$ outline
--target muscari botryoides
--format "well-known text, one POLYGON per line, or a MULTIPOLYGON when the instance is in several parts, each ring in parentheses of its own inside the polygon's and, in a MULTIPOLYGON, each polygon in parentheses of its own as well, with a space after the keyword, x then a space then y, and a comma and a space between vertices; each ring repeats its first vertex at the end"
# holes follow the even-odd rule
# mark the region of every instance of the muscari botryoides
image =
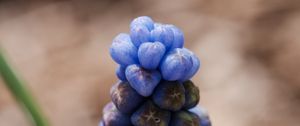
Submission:
POLYGON ((174 25, 169 24, 155 23, 150 17, 144 16, 133 19, 130 25, 130 34, 125 33, 121 33, 114 38, 110 50, 110 54, 113 60, 119 65, 116 70, 116 74, 119 79, 117 83, 113 85, 110 91, 111 102, 104 106, 102 119, 98 126, 212 126, 205 109, 198 104, 200 98, 199 93, 199 88, 190 80, 196 73, 199 69, 200 65, 200 61, 196 55, 191 51, 184 47, 184 36, 182 31, 174 25))

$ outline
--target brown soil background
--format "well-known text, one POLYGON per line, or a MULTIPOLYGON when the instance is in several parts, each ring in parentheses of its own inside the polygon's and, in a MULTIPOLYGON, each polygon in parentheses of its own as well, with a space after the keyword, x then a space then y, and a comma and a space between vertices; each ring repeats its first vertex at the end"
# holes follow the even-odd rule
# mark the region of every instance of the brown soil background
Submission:
MULTIPOLYGON (((300 122, 300 52, 300 1, 294 0, 195 0, 188 1, 170 0, 165 1, 155 0, 149 1, 129 0, 125 1, 117 0, 89 1, 0 1, 0 43, 15 68, 21 75, 49 118, 53 126, 96 126, 101 116, 101 109, 109 100, 109 89, 117 80, 114 74, 116 65, 109 56, 109 46, 114 36, 121 32, 128 32, 128 25, 133 18, 142 15, 151 16, 155 21, 175 24, 184 31, 186 39, 186 46, 195 52, 202 59, 202 68, 192 80, 201 88, 201 104, 208 109, 214 126, 299 126, 300 122)), ((0 81, 0 126, 29 126, 30 124, 4 85, 0 81)))

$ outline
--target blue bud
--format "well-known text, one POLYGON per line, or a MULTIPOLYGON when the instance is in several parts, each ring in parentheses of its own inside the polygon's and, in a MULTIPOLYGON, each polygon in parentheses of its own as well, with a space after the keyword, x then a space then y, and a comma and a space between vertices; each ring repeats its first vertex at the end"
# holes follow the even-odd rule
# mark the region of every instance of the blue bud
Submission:
POLYGON ((185 75, 186 76, 182 78, 181 81, 186 81, 190 79, 196 74, 200 67, 200 61, 198 57, 192 52, 189 50, 185 48, 183 48, 183 52, 187 53, 187 55, 190 55, 192 59, 192 66, 188 73, 185 75))
POLYGON ((166 27, 170 28, 173 32, 174 36, 174 40, 172 46, 171 45, 170 49, 179 48, 183 48, 184 42, 184 37, 183 33, 180 29, 173 25, 166 25, 166 27))
POLYGON ((171 47, 174 40, 174 34, 171 28, 170 27, 166 27, 166 25, 160 24, 155 24, 155 26, 154 28, 151 32, 151 41, 158 41, 164 44, 166 48, 166 50, 169 50, 170 46, 171 47))
POLYGON ((126 67, 127 66, 122 66, 120 64, 116 70, 116 74, 119 79, 123 81, 127 81, 125 73, 126 67))
POLYGON ((131 65, 126 68, 126 77, 131 86, 141 95, 146 97, 151 95, 155 87, 157 86, 161 79, 161 77, 160 73, 156 70, 146 70, 139 66, 135 64, 131 65))
POLYGON ((141 25, 137 25, 132 27, 131 26, 130 32, 130 36, 133 44, 137 47, 139 47, 142 43, 147 42, 151 41, 150 40, 151 35, 149 29, 145 26, 141 25))
POLYGON ((130 27, 131 28, 132 28, 139 25, 146 26, 148 29, 150 31, 154 29, 154 22, 153 21, 150 17, 146 16, 141 16, 136 18, 131 22, 130 27))
POLYGON ((122 33, 115 37, 110 48, 110 54, 114 61, 121 65, 127 66, 128 65, 138 63, 137 50, 137 49, 132 43, 130 38, 128 34, 122 33))
POLYGON ((209 118, 209 116, 207 110, 202 107, 202 106, 199 105, 191 109, 189 109, 189 111, 199 116, 200 120, 201 126, 211 126, 211 122, 209 118))
POLYGON ((191 56, 184 52, 184 50, 180 48, 177 48, 172 50, 162 59, 160 69, 162 76, 165 80, 171 81, 180 80, 184 78, 185 76, 190 70, 193 64, 192 65, 192 60, 191 56))
POLYGON ((158 42, 153 42, 155 43, 150 42, 146 42, 141 45, 138 50, 138 55, 139 61, 142 67, 146 68, 147 69, 156 69, 158 66, 161 60, 165 53, 165 47, 162 43, 158 42))

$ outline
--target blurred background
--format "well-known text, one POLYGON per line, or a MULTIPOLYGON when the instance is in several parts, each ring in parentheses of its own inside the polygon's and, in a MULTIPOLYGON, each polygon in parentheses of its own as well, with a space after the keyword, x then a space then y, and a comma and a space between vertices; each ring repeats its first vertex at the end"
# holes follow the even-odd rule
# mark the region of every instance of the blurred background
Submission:
MULTIPOLYGON (((200 104, 207 108, 214 126, 280 126, 284 125, 291 126, 299 126, 300 120, 300 52, 300 0, 193 0, 189 1, 171 0, 153 0, 149 1, 131 0, 100 0, 64 1, 57 0, 49 1, 6 1, 0 0, 0 45, 5 51, 15 69, 20 73, 35 97, 50 120, 53 126, 96 126, 101 116, 102 107, 109 101, 109 92, 111 85, 115 83, 117 79, 114 73, 117 66, 110 57, 108 49, 114 36, 121 32, 129 32, 129 22, 135 17, 144 15, 151 16, 155 21, 174 24, 183 30, 185 34, 185 46, 195 52, 202 61, 202 67, 193 80, 200 88, 201 99, 200 104)), ((14 99, 0 80, 0 126, 27 126, 31 125, 14 99)))

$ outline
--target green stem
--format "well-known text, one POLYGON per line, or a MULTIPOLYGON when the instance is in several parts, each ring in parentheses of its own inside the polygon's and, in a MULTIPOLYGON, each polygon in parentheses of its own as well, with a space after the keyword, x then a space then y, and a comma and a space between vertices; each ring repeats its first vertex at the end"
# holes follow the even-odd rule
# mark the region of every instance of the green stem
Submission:
POLYGON ((27 89, 26 88, 24 84, 16 75, 12 69, 6 61, 1 49, 0 50, 0 73, 6 85, 11 92, 15 97, 20 104, 24 107, 26 112, 31 116, 36 126, 47 126, 48 124, 45 117, 43 115, 40 110, 38 106, 27 89))

